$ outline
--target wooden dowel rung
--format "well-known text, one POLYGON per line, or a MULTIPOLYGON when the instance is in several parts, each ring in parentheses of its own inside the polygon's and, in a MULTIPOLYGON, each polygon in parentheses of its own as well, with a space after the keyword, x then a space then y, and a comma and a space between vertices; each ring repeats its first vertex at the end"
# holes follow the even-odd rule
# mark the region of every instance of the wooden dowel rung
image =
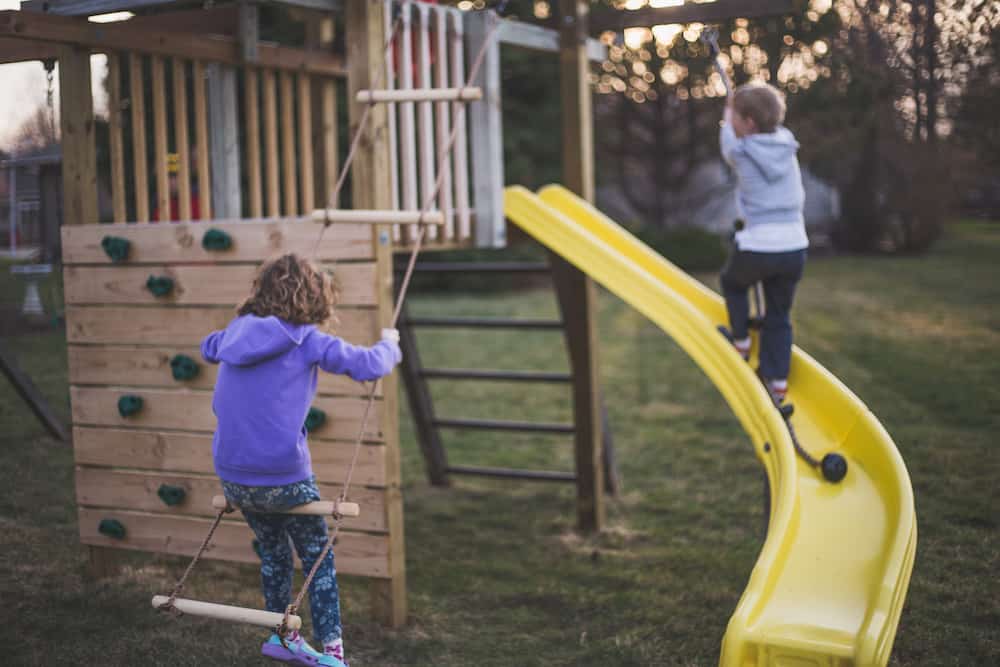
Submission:
POLYGON ((478 87, 460 88, 396 89, 359 90, 356 94, 356 101, 360 103, 386 103, 440 101, 477 101, 482 99, 482 89, 478 87))
MULTIPOLYGON (((185 614, 272 628, 279 626, 282 622, 284 614, 280 613, 198 601, 178 598, 174 600, 173 606, 179 611, 185 614)), ((300 630, 302 622, 301 618, 297 615, 289 615, 287 625, 288 630, 300 630)), ((152 606, 158 609, 168 601, 169 597, 164 595, 157 595, 152 598, 152 606)))
POLYGON ((317 222, 346 223, 375 224, 416 224, 443 225, 445 216, 442 211, 427 211, 422 214, 417 210, 402 211, 380 210, 346 209, 317 209, 312 214, 312 219, 317 222))
MULTIPOLYGON (((345 501, 337 503, 336 501, 317 501, 300 505, 283 512, 274 512, 287 514, 332 516, 336 508, 341 516, 355 518, 360 516, 360 508, 359 504, 345 501)), ((212 501, 212 506, 217 510, 224 509, 228 503, 223 495, 215 495, 212 501)))

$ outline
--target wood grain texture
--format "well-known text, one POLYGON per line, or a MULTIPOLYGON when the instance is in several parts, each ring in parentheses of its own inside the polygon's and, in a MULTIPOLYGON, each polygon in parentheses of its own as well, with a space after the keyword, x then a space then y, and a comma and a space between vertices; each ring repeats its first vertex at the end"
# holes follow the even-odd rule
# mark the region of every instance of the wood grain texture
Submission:
MULTIPOLYGON (((67 349, 70 384, 76 385, 103 385, 171 388, 214 389, 219 366, 202 361, 199 348, 195 346, 158 347, 71 345, 67 349), (186 355, 200 365, 198 373, 193 379, 180 381, 173 378, 170 363, 174 355, 186 355)), ((368 389, 367 384, 357 382, 344 375, 319 372, 317 390, 320 395, 343 396, 367 396, 368 389)), ((376 395, 381 396, 381 382, 376 395)))
MULTIPOLYGON (((198 549, 211 524, 210 519, 162 515, 143 512, 85 508, 78 510, 81 543, 89 545, 165 553, 191 557, 198 549), (121 521, 127 532, 126 537, 120 540, 107 537, 98 532, 99 522, 105 518, 121 521)), ((383 578, 388 576, 388 536, 342 530, 334 547, 337 571, 341 574, 383 578)), ((246 524, 235 520, 225 520, 220 525, 203 557, 207 559, 225 560, 258 564, 259 560, 252 547, 253 533, 246 524)))
MULTIPOLYGON (((89 507, 112 508, 175 515, 214 517, 217 511, 212 504, 213 497, 223 493, 219 479, 213 475, 187 475, 129 470, 116 470, 80 466, 75 471, 77 505, 89 507), (157 493, 162 484, 185 490, 185 497, 181 503, 171 506, 164 503, 157 493)), ((352 485, 350 501, 361 505, 360 517, 343 519, 343 528, 373 532, 385 532, 385 491, 352 485)), ((335 500, 343 487, 340 483, 327 484, 318 483, 321 499, 335 500)))
MULTIPOLYGON (((243 301, 249 294, 258 266, 249 265, 179 266, 157 265, 95 267, 67 266, 64 270, 65 301, 69 304, 141 304, 214 305, 233 306, 243 301), (171 294, 161 297, 154 296, 146 287, 148 276, 167 276, 173 279, 174 285, 171 294)), ((340 304, 344 306, 375 306, 375 265, 371 263, 340 263, 326 266, 336 275, 340 288, 340 304)))
POLYGON ((305 218, 275 220, 213 221, 209 223, 147 224, 73 225, 62 228, 63 264, 112 264, 100 245, 105 236, 123 237, 132 242, 127 264, 148 263, 217 263, 258 262, 280 254, 293 252, 321 261, 373 258, 373 245, 370 226, 364 225, 338 225, 334 233, 327 233, 320 239, 318 226, 305 218), (207 251, 201 247, 202 237, 208 229, 220 229, 233 237, 233 248, 220 252, 207 251))
MULTIPOLYGON (((73 425, 128 427, 151 429, 165 428, 192 431, 212 432, 216 427, 216 419, 212 409, 212 393, 206 391, 93 387, 70 387, 73 425), (122 417, 117 410, 118 399, 125 395, 141 396, 144 404, 139 412, 128 417, 122 417)), ((366 401, 355 398, 317 397, 312 404, 326 413, 326 421, 309 434, 311 439, 354 440, 360 429, 366 401)), ((382 441, 380 426, 384 418, 382 402, 376 402, 372 409, 364 436, 367 441, 382 441)))
MULTIPOLYGON (((204 337, 212 331, 222 329, 237 315, 233 307, 168 306, 160 307, 121 306, 80 306, 68 305, 65 310, 67 339, 70 343, 100 344, 165 345, 199 345, 204 337)), ((377 339, 376 317, 373 310, 344 308, 337 312, 339 322, 332 332, 355 344, 372 345, 377 339)))
MULTIPOLYGON (((78 426, 72 429, 76 464, 112 467, 126 466, 133 468, 179 473, 214 473, 211 450, 212 434, 78 426)), ((310 448, 314 472, 319 482, 340 483, 353 455, 354 442, 310 440, 310 448)), ((361 447, 352 483, 360 486, 381 487, 385 485, 385 447, 377 444, 366 444, 361 447)))

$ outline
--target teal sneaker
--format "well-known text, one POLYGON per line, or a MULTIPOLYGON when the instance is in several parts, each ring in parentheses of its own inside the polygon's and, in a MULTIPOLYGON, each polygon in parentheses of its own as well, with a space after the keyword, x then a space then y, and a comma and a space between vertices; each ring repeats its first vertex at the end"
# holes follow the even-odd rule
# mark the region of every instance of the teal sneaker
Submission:
POLYGON ((325 655, 314 650, 297 632, 285 639, 284 646, 275 632, 262 644, 261 652, 264 656, 278 661, 305 667, 346 667, 345 663, 332 655, 325 655))

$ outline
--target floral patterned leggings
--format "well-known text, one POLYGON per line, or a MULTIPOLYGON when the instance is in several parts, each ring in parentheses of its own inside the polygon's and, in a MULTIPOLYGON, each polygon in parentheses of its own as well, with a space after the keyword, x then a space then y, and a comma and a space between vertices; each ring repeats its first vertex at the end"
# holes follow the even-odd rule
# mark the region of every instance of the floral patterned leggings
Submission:
MULTIPOLYGON (((267 611, 283 613, 290 602, 294 568, 290 539, 302 562, 304 572, 308 572, 322 551, 328 538, 326 519, 320 516, 276 514, 271 513, 321 499, 314 478, 281 486, 248 486, 222 481, 225 496, 232 505, 239 507, 257 539, 261 561, 262 588, 267 611)), ((314 637, 321 646, 342 636, 338 588, 332 549, 319 568, 310 586, 309 597, 314 637)))

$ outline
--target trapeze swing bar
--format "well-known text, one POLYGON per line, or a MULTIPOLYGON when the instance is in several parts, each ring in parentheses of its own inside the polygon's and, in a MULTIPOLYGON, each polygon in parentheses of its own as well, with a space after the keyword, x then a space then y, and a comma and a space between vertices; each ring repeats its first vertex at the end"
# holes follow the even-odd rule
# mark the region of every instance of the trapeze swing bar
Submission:
POLYGON ((314 222, 329 223, 393 224, 415 224, 444 225, 446 216, 441 211, 395 210, 331 209, 318 209, 313 211, 311 217, 314 222))
MULTIPOLYGON (((360 516, 360 507, 358 503, 342 501, 317 501, 294 507, 279 513, 287 514, 331 516, 336 513, 344 517, 355 518, 360 516)), ((217 495, 212 498, 212 506, 217 510, 223 509, 228 505, 225 496, 217 495)))
MULTIPOLYGON (((173 607, 181 613, 191 615, 272 628, 281 625, 285 614, 278 612, 273 612, 178 598, 173 601, 173 607)), ((301 617, 297 615, 289 615, 286 626, 290 630, 299 630, 302 624, 301 617)), ((168 602, 169 597, 164 595, 155 595, 152 599, 152 607, 159 609, 168 602)))
POLYGON ((356 94, 356 102, 361 103, 389 103, 437 101, 458 101, 465 102, 482 100, 483 94, 481 87, 468 87, 466 88, 403 89, 359 90, 356 94))

